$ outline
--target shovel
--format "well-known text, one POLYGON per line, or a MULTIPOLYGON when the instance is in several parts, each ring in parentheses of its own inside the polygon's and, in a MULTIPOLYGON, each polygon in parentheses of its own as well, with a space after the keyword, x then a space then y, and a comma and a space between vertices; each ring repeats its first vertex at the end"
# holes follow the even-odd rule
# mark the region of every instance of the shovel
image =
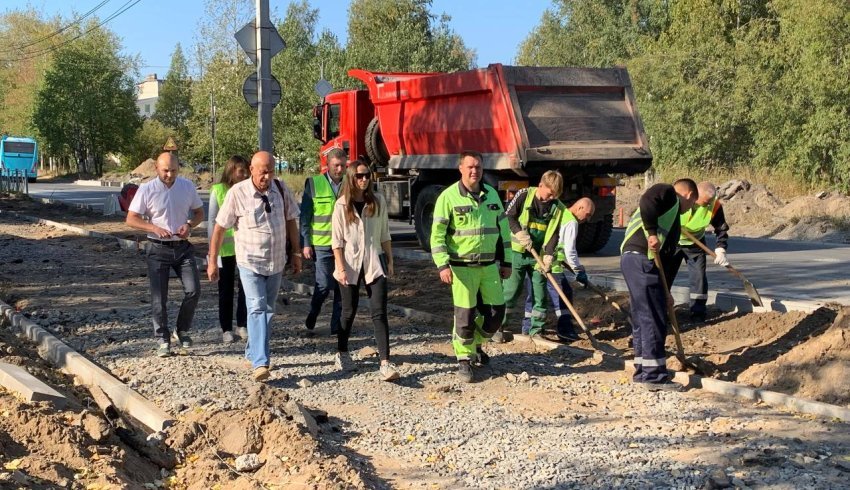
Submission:
MULTIPOLYGON (((620 351, 609 345, 600 343, 586 326, 572 304, 567 297, 551 272, 547 272, 546 276, 557 292, 562 300, 566 305, 583 332, 586 334, 594 349, 600 352, 618 356, 622 354, 620 351)), ((529 249, 530 253, 532 254, 541 270, 544 270, 544 265, 539 255, 534 249, 529 249)))
MULTIPOLYGON (((730 265, 724 267, 731 273, 737 277, 742 281, 744 289, 751 302, 755 306, 763 306, 763 302, 758 292, 752 283, 740 272, 730 265)), ((685 229, 681 229, 681 233, 699 247, 707 254, 713 258, 717 256, 715 253, 685 229)))
POLYGON ((632 324, 629 311, 613 300, 603 291, 597 286, 593 284, 588 281, 586 287, 601 297, 604 301, 608 303, 615 309, 619 312, 625 315, 626 319, 630 326, 632 326, 632 324))
POLYGON ((655 264, 658 271, 665 293, 667 297, 666 301, 668 316, 672 326, 677 349, 676 356, 683 366, 689 367, 698 373, 705 372, 685 357, 677 318, 676 316, 671 294, 659 255, 656 253, 654 259, 655 264))

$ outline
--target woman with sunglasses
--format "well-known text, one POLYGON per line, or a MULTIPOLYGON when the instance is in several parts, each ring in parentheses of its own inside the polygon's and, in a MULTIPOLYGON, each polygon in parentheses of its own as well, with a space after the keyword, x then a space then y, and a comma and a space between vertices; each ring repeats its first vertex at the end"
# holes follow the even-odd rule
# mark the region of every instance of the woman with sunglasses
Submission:
POLYGON ((380 360, 380 377, 385 381, 398 380, 399 374, 396 368, 389 360, 389 329, 387 317, 387 278, 393 275, 393 263, 386 205, 384 198, 373 190, 370 168, 358 159, 348 167, 343 181, 340 197, 336 202, 332 216, 332 248, 335 260, 334 277, 339 283, 342 300, 342 323, 338 335, 338 351, 335 362, 337 368, 344 371, 354 370, 354 366, 348 350, 348 342, 358 307, 360 284, 364 283, 370 302, 370 308, 380 360))

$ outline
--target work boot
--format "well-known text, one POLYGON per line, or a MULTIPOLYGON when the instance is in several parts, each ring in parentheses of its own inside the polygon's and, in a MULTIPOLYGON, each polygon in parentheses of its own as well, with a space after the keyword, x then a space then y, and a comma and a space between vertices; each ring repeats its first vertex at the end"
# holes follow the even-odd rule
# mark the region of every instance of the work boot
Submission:
POLYGON ((473 380, 473 372, 471 364, 469 360, 461 360, 458 364, 458 369, 457 374, 458 380, 462 383, 471 383, 473 380))
POLYGON ((502 328, 500 328, 491 336, 491 341, 495 343, 503 343, 507 342, 506 336, 502 328))
POLYGON ((160 343, 156 353, 157 356, 161 358, 169 357, 173 354, 170 348, 170 344, 167 342, 160 343))
POLYGON ((654 383, 646 382, 642 384, 647 391, 654 392, 661 391, 680 392, 684 390, 684 386, 679 383, 669 380, 664 380, 666 381, 654 383))
POLYGON ((477 364, 483 366, 488 365, 490 361, 490 356, 485 352, 481 346, 477 346, 477 364))

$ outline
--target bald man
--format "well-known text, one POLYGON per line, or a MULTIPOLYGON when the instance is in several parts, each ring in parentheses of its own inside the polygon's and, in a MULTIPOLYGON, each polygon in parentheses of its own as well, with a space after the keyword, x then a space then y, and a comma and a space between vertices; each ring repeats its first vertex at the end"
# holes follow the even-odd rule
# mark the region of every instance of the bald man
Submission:
MULTIPOLYGON (((587 285, 588 279, 585 269, 579 260, 576 245, 579 224, 585 222, 591 218, 595 210, 595 205, 591 199, 584 197, 574 202, 562 215, 559 232, 559 243, 555 259, 551 271, 567 298, 572 302, 573 298, 573 292, 568 280, 565 266, 574 273, 577 281, 582 284, 587 285)), ((552 283, 547 280, 547 294, 551 303, 554 307, 557 320, 556 334, 557 340, 563 343, 570 343, 579 339, 572 323, 571 314, 552 283)), ((530 294, 525 303, 525 317, 523 321, 523 331, 527 333, 530 327, 530 321, 533 311, 530 294)), ((530 291, 530 282, 526 281, 526 288, 530 291)))
POLYGON ((171 269, 175 271, 183 286, 184 294, 176 321, 174 338, 183 349, 191 347, 192 341, 188 334, 191 327, 200 292, 200 283, 194 248, 188 240, 191 230, 204 220, 203 204, 193 183, 187 179, 179 176, 179 162, 172 153, 161 153, 157 159, 156 166, 157 178, 141 185, 128 208, 126 224, 135 229, 147 232, 147 238, 150 243, 146 257, 150 287, 154 334, 158 341, 157 356, 166 358, 172 354, 170 344, 172 338, 168 323, 167 305, 169 276, 171 269))
MULTIPOLYGON (((298 226, 299 208, 290 191, 284 183, 275 178, 275 162, 271 153, 262 150, 252 157, 249 169, 251 177, 234 185, 227 194, 218 213, 210 241, 207 274, 211 282, 219 279, 217 255, 227 229, 233 228, 237 267, 246 298, 248 339, 244 356, 252 365, 254 381, 262 382, 270 377, 270 350, 269 346, 271 322, 286 260, 286 246, 288 241, 294 251, 300 250, 298 226)), ((301 270, 301 253, 297 252, 293 254, 293 273, 298 274, 301 270)))
MULTIPOLYGON (((727 248, 729 226, 725 219, 725 215, 714 185, 706 181, 698 183, 698 197, 692 209, 681 216, 681 226, 704 244, 706 243, 705 234, 707 226, 711 225, 716 236, 715 245, 715 264, 725 267, 729 264, 726 252, 727 248)), ((675 254, 663 264, 669 285, 673 283, 683 260, 687 263, 690 288, 690 307, 691 319, 696 322, 704 322, 706 317, 706 308, 708 287, 706 273, 706 253, 682 233, 675 254)))

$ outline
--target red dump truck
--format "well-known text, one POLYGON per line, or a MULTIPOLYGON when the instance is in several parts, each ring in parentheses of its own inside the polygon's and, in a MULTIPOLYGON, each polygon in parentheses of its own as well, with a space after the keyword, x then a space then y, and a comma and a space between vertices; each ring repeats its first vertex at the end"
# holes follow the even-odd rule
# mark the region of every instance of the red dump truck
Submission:
POLYGON ((506 202, 520 188, 536 184, 547 169, 560 170, 566 185, 561 199, 568 204, 585 195, 595 200, 597 210, 591 222, 579 227, 578 250, 589 253, 601 249, 608 241, 613 225, 617 181, 611 174, 630 175, 646 171, 653 161, 636 107, 630 79, 625 68, 518 67, 493 64, 486 68, 454 73, 380 73, 354 69, 348 74, 362 81, 367 88, 328 94, 314 110, 314 136, 322 142, 321 164, 330 148, 343 148, 352 160, 357 157, 368 160, 376 172, 378 188, 387 198, 390 217, 413 221, 420 245, 428 251, 433 209, 437 196, 448 185, 458 180, 457 155, 465 149, 483 153, 484 181, 498 190, 506 202))

